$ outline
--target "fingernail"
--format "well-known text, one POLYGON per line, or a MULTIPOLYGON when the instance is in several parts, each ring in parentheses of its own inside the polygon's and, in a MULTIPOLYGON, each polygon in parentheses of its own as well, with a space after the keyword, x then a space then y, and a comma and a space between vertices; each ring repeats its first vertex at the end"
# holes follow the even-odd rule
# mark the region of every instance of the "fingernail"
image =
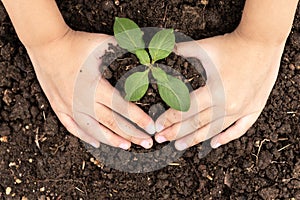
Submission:
POLYGON ((216 142, 217 143, 212 142, 211 145, 211 147, 215 149, 216 148, 220 147, 222 145, 220 143, 216 142))
POLYGON ((164 126, 159 123, 158 123, 155 128, 156 128, 156 132, 159 132, 163 130, 164 128, 164 126))
POLYGON ((126 150, 129 149, 130 145, 126 143, 121 143, 119 146, 119 148, 126 150))
POLYGON ((151 147, 152 145, 152 141, 146 140, 144 140, 141 142, 141 146, 147 149, 151 147))
POLYGON ((147 133, 151 134, 149 135, 154 135, 156 131, 155 127, 154 122, 151 122, 145 129, 147 133))
POLYGON ((175 145, 176 149, 180 151, 184 150, 188 148, 188 145, 186 143, 182 142, 176 142, 175 145))
POLYGON ((163 136, 158 136, 157 135, 156 140, 158 143, 162 143, 168 140, 163 136))
POLYGON ((99 142, 92 142, 90 143, 93 147, 98 148, 99 148, 100 144, 99 142))

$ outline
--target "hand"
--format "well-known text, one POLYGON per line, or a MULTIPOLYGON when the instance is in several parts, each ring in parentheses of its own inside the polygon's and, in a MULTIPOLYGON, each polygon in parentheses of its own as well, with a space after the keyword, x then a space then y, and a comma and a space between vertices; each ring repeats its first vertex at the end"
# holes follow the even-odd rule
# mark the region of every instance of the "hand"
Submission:
POLYGON ((42 45, 26 47, 35 69, 37 77, 54 111, 67 130, 84 141, 98 147, 101 142, 116 147, 128 149, 132 142, 146 148, 150 148, 153 142, 150 136, 142 131, 137 129, 131 122, 135 123, 143 129, 147 130, 151 135, 155 132, 154 123, 150 117, 134 104, 126 102, 122 98, 106 80, 100 77, 99 67, 101 62, 100 58, 110 42, 114 42, 113 37, 102 34, 96 34, 81 32, 77 32, 69 30, 64 36, 51 42, 42 45), (85 61, 90 54, 98 45, 96 55, 92 54, 92 58, 83 66, 85 61), (89 73, 93 73, 94 79, 80 75, 88 72, 84 68, 91 70, 89 73), (86 91, 91 91, 93 95, 85 96, 86 91), (79 82, 80 77, 85 82, 79 82), (91 105, 85 104, 90 101, 91 105), (95 108, 91 112, 90 108, 95 108), (94 90, 90 89, 95 86, 94 90))
POLYGON ((172 109, 167 110, 163 115, 159 117, 155 123, 158 132, 155 136, 156 141, 160 142, 176 140, 175 145, 178 150, 183 150, 189 147, 197 144, 212 137, 211 146, 216 148, 243 135, 253 124, 259 116, 265 105, 269 95, 277 77, 280 61, 284 46, 284 42, 277 45, 268 45, 245 38, 235 30, 235 32, 221 36, 214 37, 194 42, 180 43, 177 46, 177 52, 185 57, 197 57, 202 61, 208 77, 206 86, 195 90, 191 95, 191 107, 188 112, 183 113, 172 109), (207 53, 208 58, 201 52, 201 48, 207 53))

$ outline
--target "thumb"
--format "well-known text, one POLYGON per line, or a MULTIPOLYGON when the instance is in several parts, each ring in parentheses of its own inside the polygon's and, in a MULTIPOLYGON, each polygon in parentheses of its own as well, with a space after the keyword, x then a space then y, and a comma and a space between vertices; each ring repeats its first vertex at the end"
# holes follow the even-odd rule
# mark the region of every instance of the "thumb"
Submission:
POLYGON ((175 53, 184 57, 198 57, 200 52, 199 53, 199 49, 202 49, 197 41, 187 41, 189 42, 184 42, 178 43, 175 45, 174 52, 175 53))
POLYGON ((210 44, 211 38, 207 38, 209 39, 204 39, 202 40, 185 42, 177 43, 174 49, 174 51, 176 54, 181 56, 188 60, 198 71, 204 78, 206 81, 208 76, 212 76, 214 74, 218 74, 218 71, 214 62, 212 58, 216 57, 211 53, 213 52, 210 44))

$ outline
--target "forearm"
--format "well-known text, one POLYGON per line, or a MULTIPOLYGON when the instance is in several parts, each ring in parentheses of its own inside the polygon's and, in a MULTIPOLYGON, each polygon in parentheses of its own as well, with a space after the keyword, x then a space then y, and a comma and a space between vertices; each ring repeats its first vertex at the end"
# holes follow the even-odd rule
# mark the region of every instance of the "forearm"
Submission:
POLYGON ((298 2, 298 0, 246 0, 245 8, 244 9, 241 22, 237 29, 237 32, 251 40, 257 41, 261 43, 268 44, 281 44, 285 41, 288 36, 291 29, 294 17, 298 2))
POLYGON ((69 28, 64 21, 56 4, 54 0, 2 0, 3 3, 9 15, 17 33, 22 43, 26 46, 37 46, 42 45, 57 39, 64 36, 67 32, 69 28))

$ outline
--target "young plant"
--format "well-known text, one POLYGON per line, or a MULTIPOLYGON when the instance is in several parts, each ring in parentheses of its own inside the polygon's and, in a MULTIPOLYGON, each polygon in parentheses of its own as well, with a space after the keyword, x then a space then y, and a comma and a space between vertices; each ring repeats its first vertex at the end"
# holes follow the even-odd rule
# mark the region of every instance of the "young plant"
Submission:
POLYGON ((129 101, 137 101, 144 96, 149 86, 149 79, 148 75, 150 71, 157 82, 159 93, 163 101, 172 108, 181 111, 187 111, 190 107, 190 97, 188 88, 182 81, 168 74, 158 66, 155 62, 165 58, 172 52, 175 44, 175 37, 173 29, 164 29, 156 33, 151 40, 148 47, 149 53, 146 50, 145 43, 143 39, 143 33, 136 23, 129 19, 125 18, 120 18, 116 17, 114 25, 114 35, 120 47, 121 47, 136 55, 142 65, 144 65, 149 68, 142 72, 135 72, 128 77, 125 82, 125 90, 126 94, 125 99, 129 101))

